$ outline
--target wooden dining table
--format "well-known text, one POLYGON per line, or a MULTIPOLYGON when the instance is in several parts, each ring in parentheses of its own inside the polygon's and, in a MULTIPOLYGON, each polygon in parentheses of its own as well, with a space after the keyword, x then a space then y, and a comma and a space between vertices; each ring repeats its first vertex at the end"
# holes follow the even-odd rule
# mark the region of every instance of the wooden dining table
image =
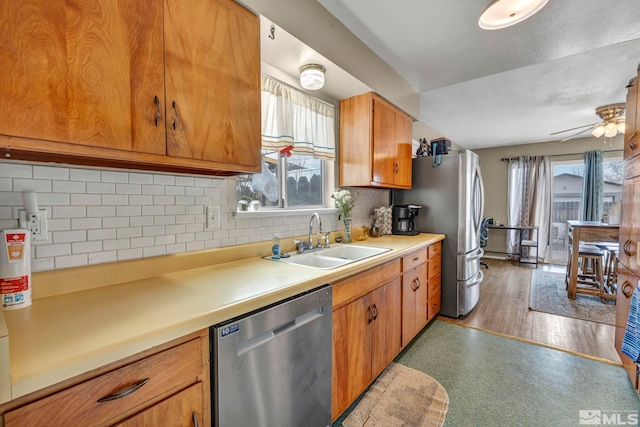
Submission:
POLYGON ((578 264, 580 242, 618 242, 619 238, 619 225, 606 224, 598 221, 588 221, 568 220, 568 242, 572 247, 571 256, 572 254, 571 263, 570 280, 568 288, 568 298, 575 299, 577 287, 579 265, 578 264))

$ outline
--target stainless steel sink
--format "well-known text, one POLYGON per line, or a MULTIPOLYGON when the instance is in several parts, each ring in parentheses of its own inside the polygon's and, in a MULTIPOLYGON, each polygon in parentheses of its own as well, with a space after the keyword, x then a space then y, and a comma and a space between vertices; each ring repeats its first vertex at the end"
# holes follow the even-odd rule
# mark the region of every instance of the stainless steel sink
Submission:
MULTIPOLYGON (((280 258, 279 262, 304 266, 319 269, 332 269, 384 253, 391 250, 390 248, 382 248, 358 245, 340 244, 323 249, 300 254, 293 254, 287 258, 280 258)), ((270 259, 269 256, 264 258, 270 259)))

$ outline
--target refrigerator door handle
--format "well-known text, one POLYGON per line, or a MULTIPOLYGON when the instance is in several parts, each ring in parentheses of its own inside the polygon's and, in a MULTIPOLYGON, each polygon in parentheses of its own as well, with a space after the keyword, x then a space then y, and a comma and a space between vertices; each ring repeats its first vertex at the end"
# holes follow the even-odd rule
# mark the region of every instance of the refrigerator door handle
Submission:
POLYGON ((484 252, 483 248, 479 248, 477 253, 473 255, 468 257, 467 260, 475 260, 479 259, 483 257, 485 252, 484 252))
POLYGON ((482 270, 479 270, 479 273, 477 278, 465 284, 465 287, 468 288, 479 285, 483 280, 484 276, 484 274, 482 270))
POLYGON ((482 177, 480 169, 478 165, 475 169, 475 174, 473 194, 474 194, 474 210, 475 216, 474 221, 475 229, 479 231, 482 220, 484 209, 484 189, 482 177))

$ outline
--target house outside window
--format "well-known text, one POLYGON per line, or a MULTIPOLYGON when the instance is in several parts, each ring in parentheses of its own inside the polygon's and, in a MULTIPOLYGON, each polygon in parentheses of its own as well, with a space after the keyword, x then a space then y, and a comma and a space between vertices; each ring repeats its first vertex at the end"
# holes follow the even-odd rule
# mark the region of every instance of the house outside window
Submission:
POLYGON ((238 176, 236 189, 239 211, 278 210, 323 207, 328 198, 327 193, 333 190, 333 165, 335 158, 335 107, 267 76, 262 76, 262 173, 238 176))

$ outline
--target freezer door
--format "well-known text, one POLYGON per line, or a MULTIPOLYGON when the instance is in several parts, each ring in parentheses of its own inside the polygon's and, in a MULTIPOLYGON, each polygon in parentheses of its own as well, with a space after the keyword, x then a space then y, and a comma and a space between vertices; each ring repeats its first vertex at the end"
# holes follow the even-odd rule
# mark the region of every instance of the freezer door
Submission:
POLYGON ((480 269, 480 260, 484 255, 484 250, 479 247, 470 253, 466 254, 460 254, 457 256, 458 260, 457 265, 457 280, 466 281, 477 275, 477 273, 480 269))
POLYGON ((484 277, 484 274, 482 270, 478 270, 477 275, 466 281, 458 281, 458 315, 463 316, 467 314, 475 307, 479 300, 480 292, 480 285, 484 277))

